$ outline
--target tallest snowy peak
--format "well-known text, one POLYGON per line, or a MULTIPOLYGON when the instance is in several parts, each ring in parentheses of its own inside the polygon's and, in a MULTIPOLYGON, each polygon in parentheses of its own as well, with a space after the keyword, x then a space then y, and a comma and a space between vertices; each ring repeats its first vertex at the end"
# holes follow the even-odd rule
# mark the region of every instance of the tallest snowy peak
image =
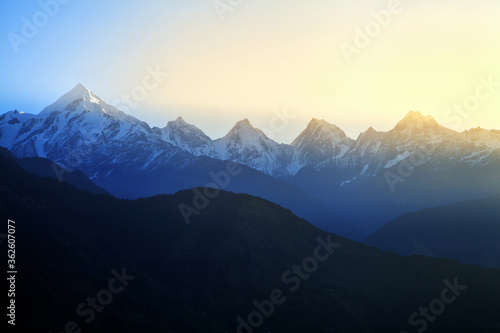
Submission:
POLYGON ((68 92, 68 93, 81 94, 79 95, 88 94, 92 93, 90 91, 90 90, 80 83, 78 83, 73 89, 68 92))
POLYGON ((78 83, 75 87, 62 96, 58 101, 61 100, 67 101, 69 102, 77 100, 82 99, 85 101, 88 101, 96 103, 105 102, 93 93, 90 90, 80 83, 78 83))
POLYGON ((96 95, 89 89, 80 83, 79 82, 76 86, 64 95, 62 96, 67 96, 69 100, 70 99, 72 98, 75 100, 81 99, 98 103, 104 101, 96 95))
POLYGON ((39 115, 47 115, 53 112, 79 112, 85 110, 94 114, 104 116, 110 116, 118 120, 125 120, 133 122, 140 121, 127 115, 115 107, 110 105, 79 82, 75 87, 66 93, 55 102, 41 111, 39 115))
POLYGON ((61 97, 54 103, 45 108, 40 114, 47 114, 51 113, 55 111, 71 111, 75 110, 79 106, 83 106, 81 107, 90 110, 92 109, 98 109, 105 112, 102 108, 110 108, 117 109, 112 107, 99 97, 93 93, 87 88, 83 84, 78 83, 75 87, 66 93, 61 97))

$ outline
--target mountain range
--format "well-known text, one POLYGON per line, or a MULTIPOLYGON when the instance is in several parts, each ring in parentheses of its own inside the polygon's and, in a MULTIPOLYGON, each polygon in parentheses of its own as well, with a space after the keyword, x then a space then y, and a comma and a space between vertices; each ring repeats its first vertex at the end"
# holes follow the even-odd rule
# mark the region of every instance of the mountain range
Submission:
POLYGON ((389 132, 380 132, 370 128, 355 139, 349 138, 338 126, 313 118, 301 134, 289 145, 275 142, 245 119, 238 122, 224 137, 213 140, 196 127, 187 123, 180 117, 161 128, 154 127, 113 107, 79 83, 70 91, 36 115, 10 111, 0 116, 0 145, 7 148, 18 158, 37 157, 46 158, 69 170, 79 170, 89 177, 93 182, 113 195, 124 198, 136 198, 177 191, 213 183, 213 175, 225 169, 228 161, 236 162, 244 168, 243 176, 234 177, 225 189, 259 196, 274 201, 327 230, 335 230, 345 236, 361 240, 386 222, 408 211, 498 194, 500 186, 500 131, 477 128, 459 133, 441 126, 430 116, 411 111, 389 132))
POLYGON ((16 227, 16 266, 20 267, 16 287, 17 318, 15 328, 29 332, 160 332, 164 333, 233 332, 415 332, 473 332, 496 333, 500 328, 500 270, 460 264, 453 260, 417 256, 403 257, 324 232, 272 202, 248 195, 221 191, 202 214, 194 216, 190 225, 186 224, 177 207, 192 200, 191 190, 136 200, 120 200, 109 195, 80 190, 65 182, 28 173, 10 157, 0 154, 0 219, 14 219, 16 227))
POLYGON ((500 269, 500 202, 500 195, 487 198, 462 202, 451 205, 431 208, 405 214, 388 223, 367 238, 363 243, 385 250, 394 252, 404 256, 415 255, 424 255, 432 257, 440 257, 451 258, 465 263, 500 269))

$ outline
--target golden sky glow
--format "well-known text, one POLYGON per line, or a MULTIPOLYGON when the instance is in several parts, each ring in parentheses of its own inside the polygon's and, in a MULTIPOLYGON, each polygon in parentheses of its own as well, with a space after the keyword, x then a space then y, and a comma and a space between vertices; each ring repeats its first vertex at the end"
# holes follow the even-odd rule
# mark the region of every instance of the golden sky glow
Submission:
MULTIPOLYGON (((249 118, 256 127, 268 127, 274 109, 285 108, 296 116, 283 131, 275 135, 275 140, 289 143, 306 125, 311 118, 322 118, 341 127, 353 139, 371 125, 378 130, 389 130, 410 110, 418 110, 425 114, 430 114, 442 125, 460 130, 478 126, 500 129, 500 84, 470 111, 459 113, 453 110, 455 104, 470 100, 484 80, 500 81, 500 2, 492 0, 433 0, 401 0, 398 14, 391 14, 390 22, 348 61, 340 48, 343 42, 355 46, 356 29, 364 29, 375 20, 371 13, 389 9, 391 1, 353 1, 243 0, 221 20, 212 5, 212 1, 187 0, 180 5, 166 5, 156 0, 138 9, 125 1, 114 21, 95 20, 90 26, 109 32, 108 39, 92 33, 92 43, 85 40, 87 34, 78 35, 84 46, 72 52, 70 45, 59 61, 64 66, 81 64, 82 72, 67 70, 71 75, 59 83, 68 90, 79 81, 111 103, 142 81, 147 66, 157 66, 171 74, 159 87, 148 92, 147 98, 127 112, 155 126, 161 126, 179 116, 201 128, 212 138, 222 137, 238 119, 249 118)), ((70 23, 82 8, 73 8, 67 18, 61 10, 60 28, 70 23)), ((50 91, 54 97, 63 93, 59 87, 50 91)), ((99 9, 99 2, 94 2, 93 9, 99 9)))
MULTIPOLYGON (((500 5, 492 1, 401 1, 401 13, 393 15, 390 23, 358 54, 352 56, 351 63, 347 62, 340 48, 342 42, 354 45, 355 27, 363 29, 373 18, 370 13, 388 8, 386 1, 365 1, 363 5, 346 7, 338 2, 316 1, 269 6, 260 1, 248 1, 227 14, 225 22, 201 19, 184 30, 175 54, 169 57, 172 76, 164 97, 158 96, 156 102, 160 107, 165 103, 171 104, 173 109, 182 109, 185 117, 201 126, 212 113, 224 114, 226 130, 235 121, 246 116, 257 126, 264 126, 273 108, 286 107, 298 117, 293 121, 303 127, 311 117, 323 118, 343 128, 353 137, 370 125, 379 130, 388 130, 410 110, 419 110, 425 114, 431 114, 443 125, 461 130, 476 126, 500 128, 500 88, 465 117, 458 124, 455 111, 446 116, 446 111, 475 92, 481 77, 500 81, 500 5), (200 117, 203 110, 211 111, 200 117)), ((296 128, 287 138, 289 140, 297 133, 296 128)))

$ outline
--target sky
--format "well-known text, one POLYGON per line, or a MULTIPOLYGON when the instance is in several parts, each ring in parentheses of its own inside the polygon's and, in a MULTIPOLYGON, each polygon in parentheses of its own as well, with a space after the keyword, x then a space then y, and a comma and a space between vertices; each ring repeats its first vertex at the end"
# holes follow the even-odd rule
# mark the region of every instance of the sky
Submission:
POLYGON ((54 0, 26 1, 1 0, 0 5, 0 78, 0 114, 15 109, 35 114, 80 83, 111 104, 153 126, 161 127, 180 116, 214 139, 224 136, 237 121, 246 118, 276 141, 290 143, 307 125, 312 118, 323 119, 342 128, 348 136, 355 138, 370 126, 380 131, 388 131, 411 110, 432 115, 441 125, 460 131, 480 126, 489 129, 500 129, 500 4, 497 0, 358 0, 354 1, 322 0, 166 0, 134 1, 54 0))

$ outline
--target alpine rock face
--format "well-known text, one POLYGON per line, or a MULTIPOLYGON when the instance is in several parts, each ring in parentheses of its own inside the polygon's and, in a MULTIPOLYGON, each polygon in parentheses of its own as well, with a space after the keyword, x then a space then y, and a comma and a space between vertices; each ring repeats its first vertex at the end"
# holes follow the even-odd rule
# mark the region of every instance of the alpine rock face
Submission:
POLYGON ((290 145, 296 150, 296 160, 299 165, 312 165, 318 167, 327 162, 333 160, 340 160, 346 153, 352 145, 354 141, 346 136, 342 130, 335 125, 327 123, 325 120, 312 119, 305 129, 290 145))
POLYGON ((290 174, 287 168, 290 164, 293 157, 293 149, 288 145, 278 143, 270 139, 260 130, 256 128, 250 123, 248 119, 237 122, 235 126, 222 138, 215 140, 216 154, 214 157, 224 160, 229 160, 237 162, 279 178, 285 178, 290 174))
POLYGON ((379 132, 370 127, 367 131, 361 134, 346 153, 345 158, 350 164, 362 169, 364 174, 373 176, 394 166, 411 156, 415 164, 419 165, 425 163, 433 164, 437 168, 447 168, 465 161, 470 161, 473 156, 473 163, 479 163, 500 146, 500 135, 494 131, 475 132, 476 130, 460 133, 439 125, 431 115, 425 116, 417 111, 410 111, 393 129, 387 132, 379 132))
POLYGON ((155 128, 154 129, 161 139, 196 156, 209 156, 216 157, 214 142, 201 130, 195 126, 184 121, 182 117, 178 117, 175 121, 169 121, 165 127, 161 129, 155 128))

